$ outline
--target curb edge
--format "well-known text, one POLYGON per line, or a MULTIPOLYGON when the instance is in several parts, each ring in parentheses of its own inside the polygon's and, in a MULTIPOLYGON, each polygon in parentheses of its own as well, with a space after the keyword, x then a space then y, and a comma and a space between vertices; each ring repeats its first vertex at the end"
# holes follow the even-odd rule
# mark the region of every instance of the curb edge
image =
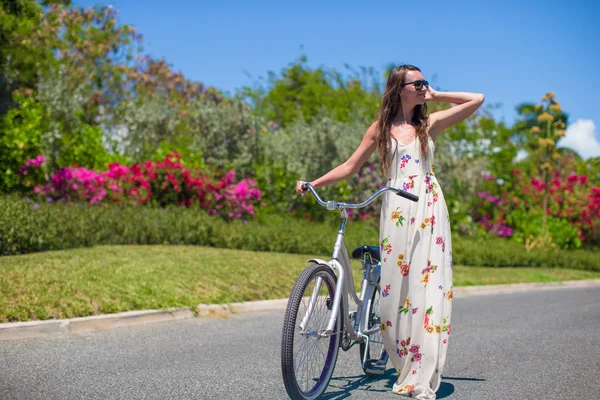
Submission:
MULTIPOLYGON (((159 310, 130 311, 121 313, 100 315, 67 319, 3 323, 0 324, 0 341, 27 339, 64 334, 87 333, 125 327, 130 327, 195 318, 194 314, 188 307, 159 310)), ((600 287, 600 279, 582 280, 545 283, 526 283, 499 285, 469 286, 453 287, 454 298, 459 298, 480 295, 501 294, 545 290, 552 290, 568 288, 587 288, 600 287)), ((288 299, 275 299, 222 304, 200 304, 196 306, 197 316, 202 318, 227 317, 236 314, 265 311, 276 311, 285 310, 288 299)))

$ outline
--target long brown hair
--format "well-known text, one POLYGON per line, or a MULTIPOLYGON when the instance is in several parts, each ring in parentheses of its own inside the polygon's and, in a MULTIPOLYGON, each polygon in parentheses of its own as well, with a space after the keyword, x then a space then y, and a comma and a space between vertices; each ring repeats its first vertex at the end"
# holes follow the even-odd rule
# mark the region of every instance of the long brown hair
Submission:
MULTIPOLYGON (((391 139, 390 131, 393 119, 401 111, 402 107, 400 96, 401 86, 404 80, 407 71, 420 71, 420 69, 412 65, 401 65, 393 68, 388 77, 385 90, 377 116, 377 146, 381 164, 381 170, 385 174, 390 166, 391 158, 388 147, 391 139)), ((429 148, 427 128, 428 124, 427 103, 416 106, 412 117, 411 124, 416 127, 416 133, 421 145, 421 158, 426 162, 429 152, 429 148)))

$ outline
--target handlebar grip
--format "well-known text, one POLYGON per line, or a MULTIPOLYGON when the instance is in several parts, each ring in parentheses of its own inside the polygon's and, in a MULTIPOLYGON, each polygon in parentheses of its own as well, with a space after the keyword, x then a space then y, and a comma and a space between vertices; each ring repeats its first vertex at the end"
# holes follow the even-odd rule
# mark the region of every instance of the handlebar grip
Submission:
POLYGON ((304 192, 308 191, 308 186, 305 184, 304 183, 301 187, 301 190, 304 192))
POLYGON ((397 195, 408 199, 414 202, 418 202, 419 198, 418 196, 404 191, 402 190, 398 190, 397 193, 397 195))

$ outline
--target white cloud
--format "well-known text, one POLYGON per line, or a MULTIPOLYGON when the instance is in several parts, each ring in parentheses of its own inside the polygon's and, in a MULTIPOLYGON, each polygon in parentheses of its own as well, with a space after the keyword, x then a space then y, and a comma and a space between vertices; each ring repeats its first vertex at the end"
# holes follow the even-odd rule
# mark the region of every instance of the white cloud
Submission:
POLYGON ((596 126, 592 120, 580 119, 568 126, 564 137, 559 142, 559 147, 567 147, 577 152, 583 159, 587 159, 591 157, 600 156, 600 142, 595 137, 596 126))
POLYGON ((526 150, 522 149, 520 149, 517 153, 515 158, 514 161, 514 162, 518 162, 528 157, 528 154, 526 150))

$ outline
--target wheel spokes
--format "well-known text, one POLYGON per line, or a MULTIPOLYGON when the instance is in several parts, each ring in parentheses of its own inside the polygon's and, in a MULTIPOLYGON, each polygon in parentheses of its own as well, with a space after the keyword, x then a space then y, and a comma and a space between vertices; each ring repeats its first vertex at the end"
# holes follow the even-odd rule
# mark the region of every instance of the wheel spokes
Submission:
POLYGON ((328 306, 328 299, 332 298, 333 293, 329 293, 330 287, 326 282, 327 276, 321 276, 322 282, 315 299, 313 293, 318 275, 307 285, 302 298, 296 319, 293 344, 294 354, 294 368, 298 385, 304 393, 310 393, 319 382, 326 367, 331 338, 319 336, 321 332, 325 331, 331 312, 328 306), (311 311, 303 330, 299 328, 308 311, 311 311), (314 304, 311 310, 310 303, 312 295, 314 304))

